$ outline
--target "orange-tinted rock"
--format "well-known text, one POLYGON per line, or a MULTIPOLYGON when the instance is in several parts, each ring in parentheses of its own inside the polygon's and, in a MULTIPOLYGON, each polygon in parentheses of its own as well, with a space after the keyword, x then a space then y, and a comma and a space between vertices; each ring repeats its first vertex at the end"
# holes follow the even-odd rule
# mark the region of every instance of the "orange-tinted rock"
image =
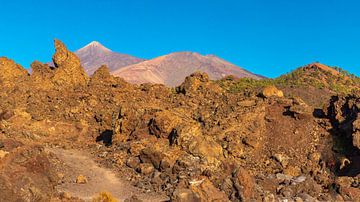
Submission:
POLYGON ((180 188, 175 190, 171 199, 175 202, 196 202, 200 200, 190 189, 180 188))
POLYGON ((32 84, 39 88, 44 89, 49 89, 53 87, 52 78, 54 75, 54 71, 48 64, 44 64, 40 62, 36 61, 34 61, 31 65, 32 72, 30 77, 31 77, 32 84))
POLYGON ((228 198, 225 193, 216 188, 211 182, 211 181, 206 178, 203 178, 200 183, 201 184, 197 184, 197 183, 190 186, 190 190, 191 189, 193 193, 195 193, 200 202, 210 201, 214 201, 225 202, 229 201, 228 198))
POLYGON ((168 137, 173 130, 180 124, 182 120, 177 116, 169 111, 161 111, 156 113, 154 118, 151 119, 149 125, 149 129, 150 133, 158 137, 168 138, 168 137))
POLYGON ((9 59, 5 57, 0 57, 0 85, 9 86, 13 86, 25 80, 28 76, 28 72, 22 67, 18 64, 17 64, 12 60, 9 59))
POLYGON ((203 83, 208 83, 209 81, 209 77, 206 73, 196 72, 185 78, 185 81, 178 87, 178 91, 184 93, 184 94, 188 94, 192 92, 197 91, 203 83))
POLYGON ((243 201, 248 201, 254 196, 255 186, 255 181, 254 179, 247 170, 241 167, 239 167, 235 173, 234 178, 233 176, 233 181, 235 188, 236 188, 239 195, 243 201))
POLYGON ((105 85, 110 86, 114 84, 116 82, 114 77, 110 74, 110 70, 109 69, 106 65, 102 65, 101 67, 97 69, 91 77, 90 80, 90 84, 93 85, 105 85))
POLYGON ((274 86, 268 86, 264 88, 262 92, 262 95, 267 98, 270 97, 274 96, 277 97, 283 97, 284 95, 282 91, 278 89, 274 86))
POLYGON ((53 56, 53 62, 56 68, 55 73, 53 80, 57 85, 62 87, 69 86, 85 85, 87 83, 88 79, 88 78, 85 72, 80 63, 79 59, 74 53, 70 52, 62 42, 58 40, 55 40, 54 45, 55 43, 55 48, 56 52, 53 56))

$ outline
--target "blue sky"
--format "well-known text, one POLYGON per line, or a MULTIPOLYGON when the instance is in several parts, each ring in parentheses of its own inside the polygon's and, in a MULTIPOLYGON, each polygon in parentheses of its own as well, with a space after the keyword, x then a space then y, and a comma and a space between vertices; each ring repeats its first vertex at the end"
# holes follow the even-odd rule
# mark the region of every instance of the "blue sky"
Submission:
POLYGON ((177 51, 192 51, 204 54, 214 54, 253 72, 270 77, 274 77, 290 71, 295 68, 311 62, 317 61, 330 65, 342 67, 351 72, 360 76, 360 1, 350 0, 177 0, 72 0, 53 1, 48 0, 0 0, 0 56, 6 56, 27 67, 34 60, 45 62, 50 60, 53 53, 53 39, 57 38, 65 42, 70 50, 76 50, 95 39, 114 51, 128 54, 147 59, 177 51))

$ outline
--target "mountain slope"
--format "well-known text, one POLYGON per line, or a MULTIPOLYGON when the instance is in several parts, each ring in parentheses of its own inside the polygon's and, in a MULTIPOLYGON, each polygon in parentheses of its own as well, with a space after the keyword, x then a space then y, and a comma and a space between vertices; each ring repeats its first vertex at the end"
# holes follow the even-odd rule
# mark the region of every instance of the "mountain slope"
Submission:
POLYGON ((315 87, 321 89, 325 89, 337 93, 350 93, 360 89, 360 82, 359 78, 338 67, 332 67, 319 63, 311 63, 311 64, 301 67, 287 74, 278 77, 275 81, 278 85, 290 86, 290 85, 299 87, 310 86, 315 87))
POLYGON ((247 89, 259 89, 269 85, 275 85, 279 88, 289 97, 301 97, 306 103, 316 107, 320 107, 328 101, 331 96, 338 94, 345 94, 359 92, 360 88, 360 79, 354 75, 338 67, 332 67, 319 63, 312 63, 298 68, 291 72, 274 79, 267 79, 257 80, 245 78, 241 79, 224 79, 217 81, 222 87, 231 92, 241 92, 247 89))
POLYGON ((144 61, 144 59, 137 58, 126 54, 122 54, 114 52, 109 49, 105 47, 97 41, 93 41, 93 42, 78 50, 74 53, 80 58, 81 63, 85 70, 87 74, 92 75, 100 66, 105 64, 109 67, 110 71, 116 70, 122 67, 137 63, 144 61))
POLYGON ((224 60, 212 55, 208 55, 204 56, 197 53, 187 52, 178 52, 167 55, 158 57, 154 59, 128 66, 112 72, 114 76, 119 76, 132 83, 159 83, 171 86, 175 86, 180 84, 184 81, 185 77, 197 71, 199 71, 207 73, 211 79, 220 79, 229 75, 233 75, 236 77, 247 77, 257 79, 263 78, 248 71, 238 67, 224 60))

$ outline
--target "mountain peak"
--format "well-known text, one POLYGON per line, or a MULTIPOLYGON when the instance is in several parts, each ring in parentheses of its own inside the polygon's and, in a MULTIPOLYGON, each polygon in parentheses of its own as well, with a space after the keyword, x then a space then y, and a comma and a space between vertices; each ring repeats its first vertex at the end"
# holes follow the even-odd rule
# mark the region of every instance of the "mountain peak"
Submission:
POLYGON ((82 48, 75 52, 80 52, 89 51, 94 52, 92 51, 100 52, 98 51, 103 52, 112 52, 111 50, 107 48, 99 42, 97 41, 93 41, 91 42, 82 48))
POLYGON ((332 73, 334 75, 338 75, 339 73, 338 71, 326 65, 322 64, 318 62, 315 62, 310 64, 304 67, 307 68, 315 68, 313 67, 320 69, 321 69, 328 72, 332 73))
POLYGON ((81 48, 74 53, 80 58, 81 63, 85 70, 91 76, 99 67, 103 65, 107 65, 110 71, 133 64, 136 64, 145 60, 138 58, 125 54, 114 52, 103 45, 97 41, 93 41, 82 48, 81 48))

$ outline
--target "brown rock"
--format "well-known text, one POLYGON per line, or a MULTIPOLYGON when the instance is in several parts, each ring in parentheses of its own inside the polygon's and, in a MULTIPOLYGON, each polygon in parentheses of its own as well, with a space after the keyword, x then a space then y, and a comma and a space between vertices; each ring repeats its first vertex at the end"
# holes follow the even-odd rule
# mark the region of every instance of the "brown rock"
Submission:
POLYGON ((289 166, 285 169, 284 170, 284 174, 287 175, 296 177, 297 176, 301 175, 301 169, 299 167, 295 166, 289 166))
POLYGON ((18 64, 17 64, 12 60, 9 59, 5 57, 0 57, 0 84, 7 86, 12 86, 16 84, 21 81, 22 81, 28 77, 28 73, 27 72, 23 67, 18 64))
POLYGON ((192 144, 189 145, 189 152, 195 156, 199 156, 200 158, 204 160, 208 163, 218 165, 219 161, 223 156, 223 150, 220 144, 216 143, 213 139, 209 137, 203 137, 205 138, 200 137, 202 138, 194 138, 192 144))
POLYGON ((314 109, 306 104, 301 98, 297 97, 293 98, 292 99, 292 104, 289 109, 297 118, 302 118, 298 115, 304 115, 309 114, 307 115, 312 115, 314 109))
POLYGON ((9 155, 9 152, 2 150, 0 150, 0 159, 4 158, 8 153, 9 155))
POLYGON ((181 123, 181 119, 173 113, 167 110, 163 111, 161 111, 156 113, 154 118, 151 119, 149 125, 149 129, 150 133, 158 137, 167 138, 172 131, 177 126, 181 123))
POLYGON ((353 136, 353 145, 359 149, 360 149, 360 132, 356 132, 358 133, 354 133, 353 136))
POLYGON ((247 170, 241 167, 239 167, 235 172, 233 178, 233 182, 236 189, 239 195, 243 201, 247 201, 251 199, 254 195, 255 181, 254 179, 247 170))
POLYGON ((351 187, 342 187, 344 188, 340 188, 340 193, 344 200, 347 201, 359 201, 360 199, 360 190, 359 188, 351 187))
POLYGON ((317 152, 313 152, 315 153, 311 153, 309 156, 309 159, 314 162, 316 163, 320 163, 319 162, 321 159, 321 153, 317 152))
POLYGON ((199 200, 197 200, 203 202, 208 201, 217 201, 222 202, 229 201, 228 198, 225 193, 216 188, 211 182, 211 181, 206 178, 205 178, 201 180, 202 182, 198 184, 198 183, 191 185, 190 188, 196 195, 199 200))
POLYGON ((55 71, 47 64, 44 64, 40 62, 36 61, 34 61, 31 65, 32 72, 30 76, 32 83, 37 87, 43 89, 49 89, 53 87, 53 84, 51 80, 54 75, 55 71))
POLYGON ((155 168, 159 169, 160 167, 161 160, 164 158, 164 154, 159 151, 156 150, 152 148, 146 148, 142 150, 140 154, 140 158, 143 163, 149 163, 153 164, 155 168))
POLYGON ((275 154, 272 156, 284 167, 286 167, 288 165, 289 157, 287 155, 279 153, 275 154))
POLYGON ((200 72, 196 72, 185 78, 185 80, 177 89, 177 91, 186 94, 190 94, 188 93, 194 92, 198 90, 202 84, 207 83, 210 81, 209 76, 205 73, 200 72))
POLYGON ((148 175, 154 172, 154 168, 152 164, 148 163, 142 163, 141 165, 140 163, 139 169, 140 173, 144 175, 148 175))
POLYGON ((86 85, 88 78, 83 68, 81 67, 79 58, 73 53, 69 51, 66 47, 61 41, 57 40, 55 40, 55 47, 56 51, 54 55, 53 56, 53 62, 56 68, 54 78, 53 76, 53 81, 58 85, 63 87, 66 86, 86 85))
POLYGON ((31 77, 37 77, 46 78, 50 79, 53 75, 54 73, 53 68, 48 65, 49 64, 44 64, 38 61, 34 61, 31 65, 32 72, 31 73, 31 77))
POLYGON ((179 188, 175 190, 172 195, 172 201, 177 202, 196 202, 200 200, 190 189, 180 188, 179 188))
POLYGON ((101 67, 97 69, 91 77, 90 80, 90 85, 100 85, 98 84, 110 86, 114 84, 116 82, 114 77, 112 76, 111 76, 109 68, 105 65, 102 65, 101 67))
POLYGON ((353 122, 353 131, 354 131, 352 135, 353 141, 353 145, 359 149, 360 149, 360 120, 359 118, 357 119, 353 122))
POLYGON ((6 110, 2 112, 0 110, 0 120, 8 120, 15 115, 14 111, 10 110, 6 110))
POLYGON ((79 184, 86 184, 88 181, 86 177, 87 176, 81 175, 79 175, 76 179, 76 183, 79 184))
POLYGON ((129 167, 134 169, 138 168, 139 164, 140 166, 140 162, 139 158, 135 157, 131 157, 127 160, 126 165, 129 166, 129 167))
POLYGON ((273 96, 278 97, 284 97, 284 95, 282 91, 278 89, 274 86, 269 86, 265 87, 262 91, 262 95, 266 98, 273 97, 273 96))

